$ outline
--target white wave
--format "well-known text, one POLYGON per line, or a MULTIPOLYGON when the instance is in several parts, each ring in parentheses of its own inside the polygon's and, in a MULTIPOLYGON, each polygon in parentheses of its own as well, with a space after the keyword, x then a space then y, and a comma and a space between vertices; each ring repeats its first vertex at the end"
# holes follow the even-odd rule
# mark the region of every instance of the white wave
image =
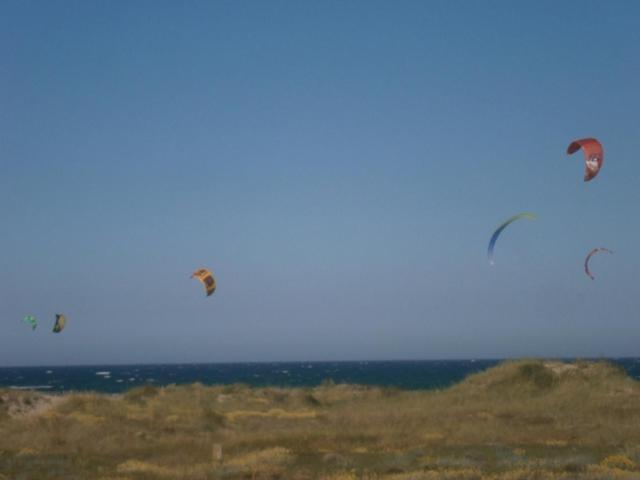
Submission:
POLYGON ((50 389, 54 387, 50 385, 27 385, 25 386, 11 386, 7 387, 10 389, 17 390, 33 390, 50 389))

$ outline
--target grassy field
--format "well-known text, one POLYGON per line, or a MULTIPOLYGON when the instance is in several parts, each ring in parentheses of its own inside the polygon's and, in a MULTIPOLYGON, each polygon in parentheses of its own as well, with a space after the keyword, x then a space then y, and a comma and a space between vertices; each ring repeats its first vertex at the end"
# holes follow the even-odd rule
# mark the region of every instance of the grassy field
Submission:
POLYGON ((335 480, 366 479, 404 480, 443 479, 640 479, 640 384, 606 362, 561 362, 520 361, 504 363, 450 388, 437 391, 409 391, 327 383, 317 388, 252 388, 241 385, 206 387, 201 385, 136 388, 123 395, 81 393, 54 396, 31 392, 0 390, 0 479, 87 479, 110 480, 175 479, 316 479, 335 480))

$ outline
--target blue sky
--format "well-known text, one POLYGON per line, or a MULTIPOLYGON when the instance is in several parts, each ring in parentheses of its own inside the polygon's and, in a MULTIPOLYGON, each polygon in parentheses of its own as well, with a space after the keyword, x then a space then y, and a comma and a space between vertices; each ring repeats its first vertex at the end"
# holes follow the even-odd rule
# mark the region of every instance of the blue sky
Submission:
POLYGON ((353 1, 187 2, 5 1, 0 4, 0 288, 0 365, 171 362, 638 355, 640 260, 639 202, 640 100, 639 2, 573 2, 353 1), (565 152, 570 140, 595 135, 605 146, 605 164, 597 179, 584 184, 581 152, 570 157, 565 152), (499 222, 520 211, 537 212, 539 220, 514 223, 497 242, 495 267, 488 267, 485 247, 499 222), (209 299, 190 273, 203 265, 215 271, 219 290, 209 299), (582 260, 597 245, 610 247, 616 254, 593 258, 594 282, 583 275, 582 260), (55 313, 66 312, 69 326, 60 336, 49 333, 55 313), (34 333, 20 322, 25 314, 36 314, 42 326, 34 333))

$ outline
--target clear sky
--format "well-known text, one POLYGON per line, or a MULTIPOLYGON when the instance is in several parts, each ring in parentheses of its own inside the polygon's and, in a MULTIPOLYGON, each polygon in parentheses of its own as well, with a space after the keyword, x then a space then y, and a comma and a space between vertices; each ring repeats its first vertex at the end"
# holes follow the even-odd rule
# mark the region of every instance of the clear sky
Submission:
POLYGON ((203 1, 0 1, 0 7, 0 365, 174 362, 640 355, 640 28, 640 1, 203 1), (597 179, 584 184, 582 151, 570 157, 564 152, 572 139, 597 136, 605 147, 605 163, 597 179), (485 248, 498 223, 520 211, 536 212, 538 220, 513 223, 497 242, 495 267, 488 266, 485 248), (213 269, 219 288, 210 299, 190 273, 201 266, 213 269), (604 245, 616 253, 593 258, 594 282, 584 275, 582 263, 588 250, 604 245), (66 313, 68 328, 60 335, 51 334, 54 313, 66 313), (34 333, 21 321, 24 315, 35 314, 42 324, 34 333))

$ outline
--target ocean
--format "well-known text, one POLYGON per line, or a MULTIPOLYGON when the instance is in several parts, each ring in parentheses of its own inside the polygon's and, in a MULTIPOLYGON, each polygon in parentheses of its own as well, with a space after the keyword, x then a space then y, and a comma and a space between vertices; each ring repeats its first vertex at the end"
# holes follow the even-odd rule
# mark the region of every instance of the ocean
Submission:
MULTIPOLYGON (((311 362, 239 363, 114 365, 35 367, 0 367, 0 388, 31 389, 54 392, 77 391, 94 391, 106 393, 119 393, 140 385, 150 384, 161 386, 199 382, 208 385, 241 383, 259 387, 265 386, 296 387, 316 386, 326 381, 413 389, 434 389, 446 387, 460 381, 470 374, 481 371, 498 364, 501 360, 418 360, 414 361, 367 361, 311 362)), ((640 358, 611 358, 607 360, 620 366, 632 377, 640 380, 640 358)))

